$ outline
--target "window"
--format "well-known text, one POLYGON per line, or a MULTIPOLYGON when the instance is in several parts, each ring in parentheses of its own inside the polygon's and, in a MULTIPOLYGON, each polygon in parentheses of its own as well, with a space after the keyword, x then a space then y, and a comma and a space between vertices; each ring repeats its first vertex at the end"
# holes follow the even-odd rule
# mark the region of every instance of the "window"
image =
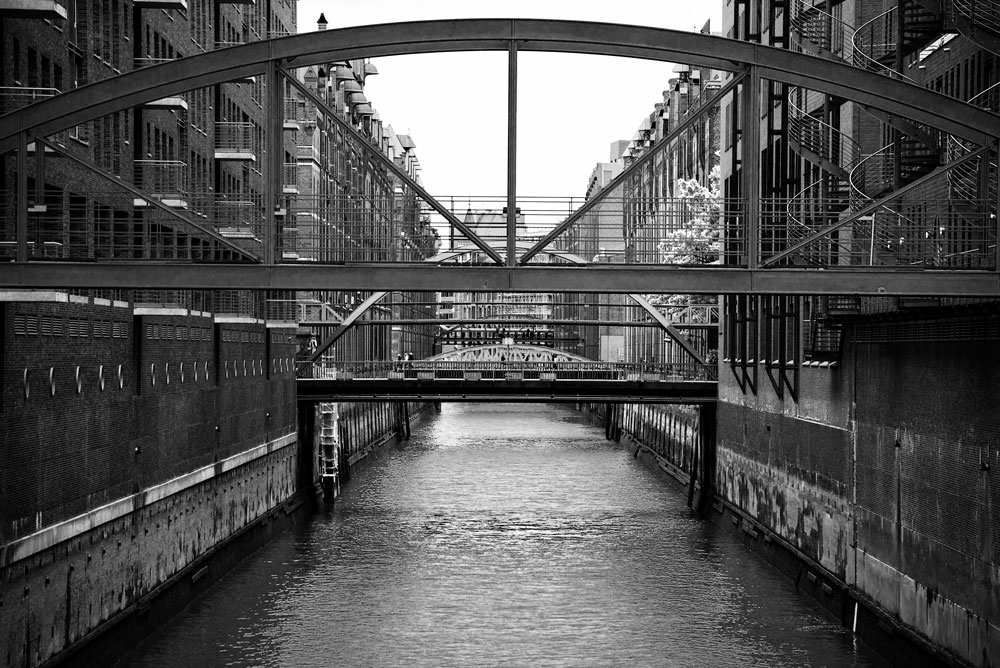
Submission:
POLYGON ((15 37, 12 41, 12 53, 13 77, 16 82, 20 83, 21 77, 21 53, 19 40, 15 37))
POLYGON ((38 59, 38 55, 35 49, 29 47, 27 53, 27 87, 39 87, 38 59))

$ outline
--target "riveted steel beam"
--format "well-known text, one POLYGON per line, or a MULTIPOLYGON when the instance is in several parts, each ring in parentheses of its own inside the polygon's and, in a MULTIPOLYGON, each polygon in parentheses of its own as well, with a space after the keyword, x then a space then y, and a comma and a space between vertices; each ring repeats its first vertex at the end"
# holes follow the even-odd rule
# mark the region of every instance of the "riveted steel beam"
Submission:
POLYGON ((517 98, 518 86, 517 63, 518 43, 511 39, 508 49, 507 130, 507 183, 506 240, 506 266, 513 267, 517 264, 516 250, 517 196, 517 98))
POLYGON ((155 262, 149 261, 133 264, 101 262, 40 262, 0 263, 0 288, 66 289, 72 288, 119 288, 124 285, 137 289, 363 290, 500 292, 690 294, 899 295, 1000 297, 1000 274, 992 271, 895 268, 845 268, 829 269, 775 268, 754 270, 713 265, 694 267, 650 265, 568 267, 564 266, 535 266, 511 268, 492 266, 462 266, 448 267, 426 264, 353 264, 341 265, 281 264, 272 266, 242 264, 155 262))
POLYGON ((773 47, 704 34, 626 25, 527 19, 474 19, 419 22, 355 27, 297 35, 198 54, 91 84, 21 109, 0 118, 0 153, 15 148, 17 134, 27 129, 44 136, 105 115, 177 93, 262 73, 270 61, 281 60, 294 68, 333 60, 418 53, 491 50, 508 51, 511 40, 517 40, 519 51, 553 51, 610 55, 703 65, 734 71, 756 65, 760 77, 803 87, 862 103, 982 144, 990 138, 1000 138, 1000 116, 909 83, 854 68, 848 64, 773 47))
POLYGON ((598 401, 676 403, 715 403, 717 393, 717 383, 713 381, 681 381, 671 382, 649 381, 581 380, 526 381, 438 379, 425 381, 398 379, 324 379, 300 378, 297 382, 297 398, 300 403, 323 401, 381 401, 404 400, 480 401, 486 398, 501 398, 505 401, 532 402, 540 401, 557 402, 598 401))
MULTIPOLYGON (((662 324, 656 320, 646 321, 637 321, 586 319, 547 319, 514 317, 509 319, 477 318, 398 318, 382 320, 361 320, 354 323, 354 327, 395 325, 406 326, 440 326, 443 330, 450 331, 456 330, 465 325, 522 325, 625 327, 662 328, 662 324)), ((718 323, 696 323, 674 322, 667 319, 671 326, 679 330, 690 329, 718 329, 718 323)), ((328 321, 307 321, 299 321, 299 326, 307 327, 334 326, 340 323, 328 321)))

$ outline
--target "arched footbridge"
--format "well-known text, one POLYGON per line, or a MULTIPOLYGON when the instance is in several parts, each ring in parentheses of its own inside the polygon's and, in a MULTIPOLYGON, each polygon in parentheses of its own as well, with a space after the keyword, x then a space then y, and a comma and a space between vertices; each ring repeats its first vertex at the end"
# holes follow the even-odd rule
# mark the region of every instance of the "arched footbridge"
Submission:
POLYGON ((0 116, 0 150, 16 178, 4 200, 0 272, 1 288, 135 288, 281 290, 446 290, 787 295, 854 294, 1000 296, 995 188, 1000 116, 900 79, 866 71, 841 61, 709 35, 643 27, 554 20, 478 19, 354 27, 271 39, 175 59, 81 87, 0 116), (518 230, 516 211, 530 206, 516 190, 518 53, 530 51, 594 54, 681 63, 727 72, 704 112, 727 103, 732 122, 756 129, 766 91, 775 85, 798 87, 855 103, 947 136, 955 149, 940 166, 911 184, 852 202, 811 200, 809 221, 789 215, 790 203, 764 193, 759 157, 766 150, 760 132, 741 132, 734 150, 729 192, 719 200, 717 257, 712 263, 663 250, 677 234, 666 199, 645 212, 650 221, 615 228, 621 253, 582 255, 585 264, 558 259, 601 206, 623 195, 622 185, 689 126, 685 120, 642 154, 597 197, 548 226, 545 233, 529 239, 518 230), (507 191, 503 197, 505 240, 492 244, 377 149, 367 156, 398 177, 403 189, 454 231, 453 240, 476 249, 477 259, 458 262, 430 251, 418 259, 377 243, 398 244, 398 233, 358 242, 356 210, 348 214, 327 202, 291 197, 285 174, 285 133, 300 120, 287 101, 294 98, 360 146, 374 143, 362 104, 347 119, 296 73, 301 68, 382 56, 461 51, 499 51, 508 53, 507 191), (140 107, 185 109, 184 95, 233 82, 263 82, 263 123, 214 124, 217 156, 254 161, 264 187, 252 197, 224 197, 216 191, 197 198, 138 175, 112 173, 107 165, 88 164, 72 142, 73 128, 140 107), (57 182, 72 170, 87 172, 93 183, 118 192, 108 227, 75 233, 71 213, 44 205, 43 183, 57 182), (907 209, 907 198, 936 184, 939 205, 907 209), (971 192, 956 175, 979 174, 978 190, 971 192), (324 234, 353 241, 334 245, 324 234), (925 228, 933 223, 933 244, 925 228))

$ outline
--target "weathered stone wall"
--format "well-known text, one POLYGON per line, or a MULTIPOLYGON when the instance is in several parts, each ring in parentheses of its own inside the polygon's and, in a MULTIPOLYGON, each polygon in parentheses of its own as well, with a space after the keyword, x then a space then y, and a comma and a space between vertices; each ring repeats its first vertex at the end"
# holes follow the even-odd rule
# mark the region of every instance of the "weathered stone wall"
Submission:
POLYGON ((994 624, 1000 524, 991 510, 999 499, 990 478, 1000 456, 1000 413, 994 409, 1000 390, 1000 357, 996 353, 998 325, 996 314, 964 314, 959 317, 929 314, 890 321, 860 318, 849 324, 842 358, 836 366, 799 368, 797 399, 779 396, 761 368, 757 370, 758 382, 745 390, 726 366, 721 369, 716 486, 720 498, 825 571, 825 575, 850 588, 851 594, 918 639, 974 666, 990 666, 1000 661, 1000 630, 994 624))
POLYGON ((199 560, 293 496, 296 487, 298 455, 294 433, 261 446, 258 451, 239 455, 94 511, 71 522, 5 547, 0 575, 3 583, 0 597, 0 642, 7 665, 38 666, 129 614, 171 580, 186 570, 197 579, 199 560))

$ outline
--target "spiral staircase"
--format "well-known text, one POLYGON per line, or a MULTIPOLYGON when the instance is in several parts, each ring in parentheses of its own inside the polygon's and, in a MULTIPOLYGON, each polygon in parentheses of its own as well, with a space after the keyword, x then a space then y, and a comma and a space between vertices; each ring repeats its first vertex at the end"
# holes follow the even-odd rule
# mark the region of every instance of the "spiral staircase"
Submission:
MULTIPOLYGON (((825 112, 826 96, 800 87, 790 87, 788 93, 788 124, 786 136, 791 150, 820 169, 823 174, 790 197, 787 206, 787 243, 792 246, 813 232, 834 222, 850 203, 850 173, 861 157, 860 147, 854 139, 827 121, 825 112)), ((792 0, 790 22, 792 47, 802 52, 837 60, 850 60, 853 47, 851 26, 805 0, 792 0)), ((827 264, 838 254, 836 239, 797 255, 796 261, 812 264, 827 264)))
MULTIPOLYGON (((792 88, 789 93, 789 145, 796 153, 821 169, 825 176, 796 193, 788 203, 788 237, 790 245, 828 224, 847 209, 856 210, 932 172, 941 164, 943 155, 950 161, 969 153, 973 146, 870 107, 863 109, 893 130, 891 142, 867 156, 853 138, 824 120, 824 96, 792 88), (826 197, 826 206, 813 206, 809 201, 826 197)), ((823 57, 845 60, 857 67, 892 77, 908 79, 897 70, 899 62, 921 51, 941 37, 954 14, 978 0, 945 0, 947 6, 941 8, 936 0, 911 0, 878 15, 856 29, 806 0, 793 0, 791 17, 792 43, 798 50, 823 57)), ((927 221, 913 219, 913 208, 893 203, 856 222, 852 234, 831 235, 825 246, 819 245, 817 262, 827 262, 838 252, 847 262, 870 264, 895 264, 919 261, 919 252, 899 253, 905 230, 921 229, 927 221), (858 252, 857 239, 868 239, 867 252, 858 252)), ((950 172, 942 193, 940 183, 931 187, 932 191, 910 194, 974 201, 975 215, 982 216, 980 167, 973 161, 950 172)), ((1000 8, 978 15, 978 24, 994 25, 1000 35, 1000 8)), ((797 258, 810 262, 811 254, 804 249, 797 258)), ((988 98, 991 105, 999 97, 993 88, 988 98)), ((995 178, 991 184, 995 198, 995 178)))
MULTIPOLYGON (((942 13, 949 18, 955 29, 981 47, 996 54, 1000 54, 1000 5, 994 0, 942 0, 942 13)), ((936 4, 933 0, 922 0, 923 5, 936 4)))

